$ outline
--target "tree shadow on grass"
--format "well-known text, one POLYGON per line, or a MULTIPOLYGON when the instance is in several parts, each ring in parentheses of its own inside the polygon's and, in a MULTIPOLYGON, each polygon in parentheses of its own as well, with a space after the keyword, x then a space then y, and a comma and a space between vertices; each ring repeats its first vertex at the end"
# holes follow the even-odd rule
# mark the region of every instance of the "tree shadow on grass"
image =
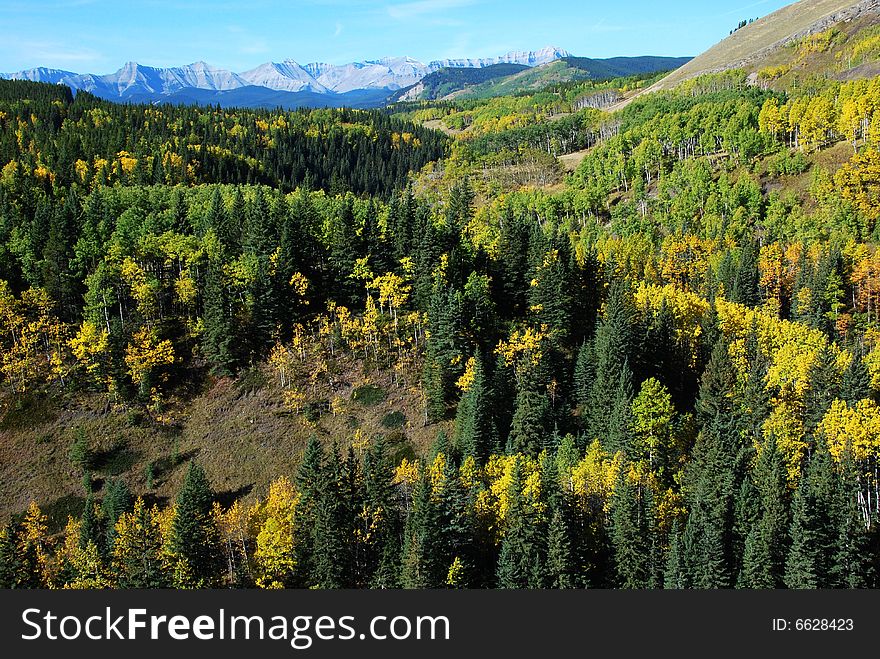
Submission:
POLYGON ((243 486, 235 490, 229 490, 217 493, 215 497, 216 501, 224 508, 228 508, 237 500, 249 494, 253 489, 255 484, 251 483, 243 486))
POLYGON ((200 452, 201 448, 196 448, 191 450, 173 455, 162 456, 151 463, 154 482, 156 486, 163 484, 174 470, 181 465, 189 462, 195 458, 200 452))
POLYGON ((47 525, 49 533, 53 534, 61 532, 65 527, 70 516, 78 520, 82 515, 85 504, 85 497, 78 495, 66 495, 40 506, 41 511, 47 518, 47 525))
POLYGON ((143 455, 140 451, 131 450, 124 441, 116 444, 108 450, 94 453, 91 462, 93 470, 106 476, 117 476, 128 471, 136 464, 140 461, 143 455))

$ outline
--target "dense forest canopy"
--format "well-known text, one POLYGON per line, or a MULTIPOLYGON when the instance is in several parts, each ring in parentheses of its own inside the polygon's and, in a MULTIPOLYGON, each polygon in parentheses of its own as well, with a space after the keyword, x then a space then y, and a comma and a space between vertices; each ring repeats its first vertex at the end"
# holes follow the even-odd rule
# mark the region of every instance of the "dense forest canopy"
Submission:
POLYGON ((183 484, 168 501, 156 496, 157 466, 98 479, 95 443, 75 421, 62 449, 83 481, 84 504, 62 529, 52 529, 39 501, 10 521, 0 537, 0 585, 78 587, 626 587, 860 587, 877 586, 880 428, 880 260, 876 231, 880 208, 880 81, 816 79, 786 90, 750 84, 744 71, 700 77, 666 93, 645 95, 615 114, 600 109, 639 84, 625 81, 568 96, 569 87, 516 97, 400 107, 395 115, 334 110, 289 113, 114 105, 39 84, 0 82, 0 293, 3 411, 18 420, 34 399, 101 398, 108 416, 137 413, 138 422, 173 434, 187 423, 187 404, 199 389, 229 380, 265 389, 290 421, 314 429, 295 472, 266 474, 269 490, 221 501, 199 461, 172 460, 183 484), (319 421, 414 391, 417 405, 387 412, 379 423, 323 437, 319 421), (557 157, 577 152, 583 157, 571 175, 563 176, 557 157), (431 447, 412 444, 416 425, 437 436, 431 447), (440 122, 453 139, 411 122, 440 122))

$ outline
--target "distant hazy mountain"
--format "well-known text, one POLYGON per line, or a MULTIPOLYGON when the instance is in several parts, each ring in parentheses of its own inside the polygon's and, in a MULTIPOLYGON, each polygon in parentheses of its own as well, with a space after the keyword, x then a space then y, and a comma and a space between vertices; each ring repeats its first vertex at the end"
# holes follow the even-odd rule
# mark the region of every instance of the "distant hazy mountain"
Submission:
MULTIPOLYGON (((75 91, 83 90, 110 100, 146 102, 213 103, 258 107, 280 105, 332 106, 351 105, 358 107, 382 105, 392 93, 412 87, 430 75, 450 69, 494 69, 500 65, 522 69, 542 66, 572 57, 569 52, 556 46, 534 51, 514 51, 492 58, 434 60, 427 64, 408 57, 392 57, 340 65, 313 63, 302 65, 289 58, 281 62, 268 62, 248 71, 236 73, 199 62, 179 67, 158 68, 130 62, 114 73, 101 75, 45 68, 37 68, 4 75, 0 77, 68 85, 75 91)), ((502 70, 496 70, 484 76, 453 75, 438 86, 450 87, 452 81, 470 84, 495 78, 502 70)), ((513 73, 516 69, 505 69, 503 73, 513 73)))

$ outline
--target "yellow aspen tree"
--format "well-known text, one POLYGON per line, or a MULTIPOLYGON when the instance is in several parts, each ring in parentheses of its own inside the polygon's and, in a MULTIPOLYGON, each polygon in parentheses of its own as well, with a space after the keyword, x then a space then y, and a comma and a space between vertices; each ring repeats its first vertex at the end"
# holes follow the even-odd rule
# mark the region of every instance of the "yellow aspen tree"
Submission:
POLYGON ((270 589, 280 589, 290 584, 296 567, 294 548, 295 515, 298 496, 289 480, 284 476, 271 483, 268 496, 263 505, 262 514, 263 520, 256 538, 256 547, 254 553, 254 559, 257 574, 256 582, 259 587, 270 589))

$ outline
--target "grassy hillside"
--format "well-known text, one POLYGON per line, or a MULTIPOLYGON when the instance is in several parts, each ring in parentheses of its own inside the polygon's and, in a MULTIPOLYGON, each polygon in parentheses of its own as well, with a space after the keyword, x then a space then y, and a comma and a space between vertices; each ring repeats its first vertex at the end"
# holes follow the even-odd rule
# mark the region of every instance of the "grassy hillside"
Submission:
POLYGON ((864 14, 878 11, 878 3, 874 0, 864 0, 858 3, 851 0, 801 0, 753 22, 736 31, 653 86, 650 90, 670 89, 682 81, 704 74, 742 67, 768 54, 792 40, 825 30, 832 24, 864 14))
POLYGON ((397 459, 423 454, 444 425, 424 427, 419 391, 395 383, 390 373, 374 373, 365 378, 352 360, 341 363, 336 389, 322 388, 305 414, 293 414, 282 404, 282 390, 268 369, 248 371, 239 377, 207 380, 193 393, 174 397, 160 419, 138 406, 108 404, 105 395, 33 396, 13 403, 5 396, 1 405, 8 410, 0 417, 0 520, 26 509, 30 501, 39 501, 49 518, 51 531, 60 531, 70 515, 81 515, 84 495, 81 472, 70 462, 69 449, 80 434, 86 435, 92 454, 89 466, 95 480, 94 487, 100 491, 107 479, 122 478, 133 492, 158 502, 171 501, 179 489, 189 460, 196 459, 205 469, 224 503, 265 492, 270 481, 277 475, 295 473, 308 439, 314 435, 329 444, 337 437, 384 437, 397 459), (338 399, 332 413, 328 410, 329 400, 338 399))

